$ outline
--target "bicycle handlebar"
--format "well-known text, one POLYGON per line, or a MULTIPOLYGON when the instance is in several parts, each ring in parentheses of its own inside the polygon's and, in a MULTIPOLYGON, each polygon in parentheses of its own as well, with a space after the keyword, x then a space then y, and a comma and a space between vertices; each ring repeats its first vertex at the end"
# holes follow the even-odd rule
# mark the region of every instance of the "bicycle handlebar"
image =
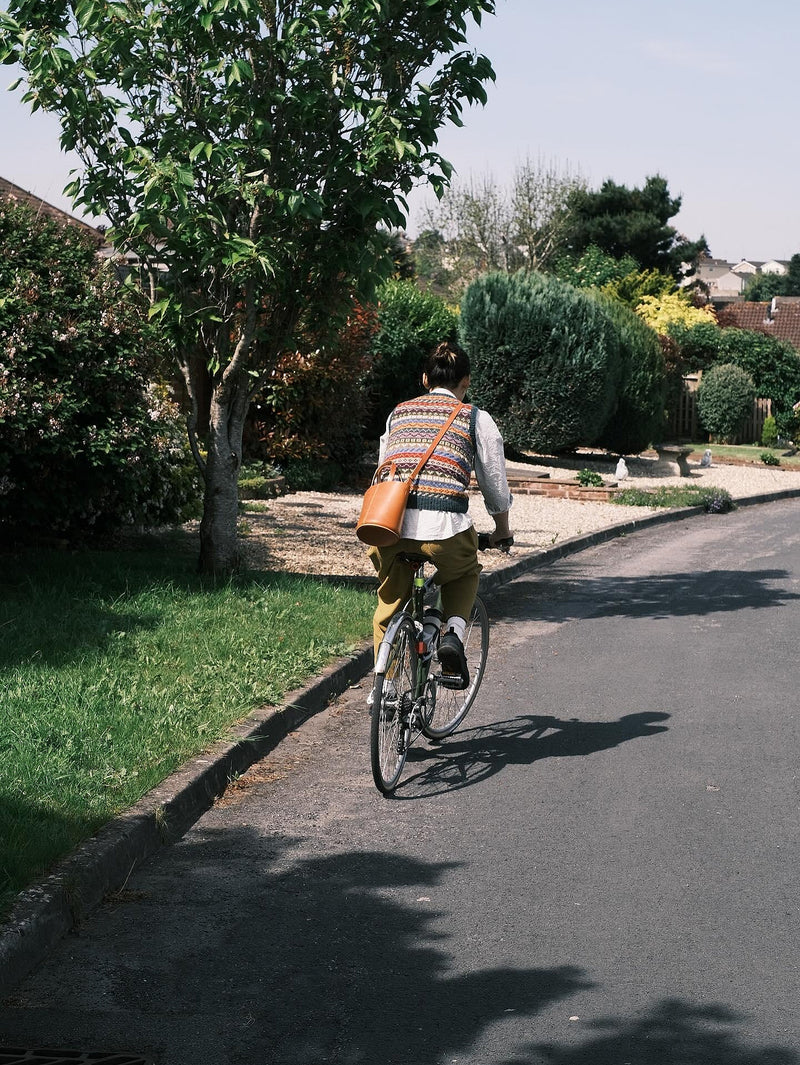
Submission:
POLYGON ((478 547, 480 551, 489 550, 493 548, 498 549, 505 553, 509 552, 514 543, 514 538, 513 536, 499 540, 493 545, 491 542, 490 534, 485 532, 478 533, 478 547))

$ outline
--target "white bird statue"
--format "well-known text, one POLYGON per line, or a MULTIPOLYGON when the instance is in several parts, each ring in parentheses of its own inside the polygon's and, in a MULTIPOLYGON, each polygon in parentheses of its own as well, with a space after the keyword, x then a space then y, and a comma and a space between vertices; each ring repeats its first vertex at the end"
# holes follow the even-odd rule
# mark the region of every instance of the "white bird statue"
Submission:
POLYGON ((712 453, 710 449, 706 449, 703 454, 700 464, 701 467, 706 468, 711 466, 712 457, 712 453))
POLYGON ((629 471, 624 458, 620 457, 616 467, 615 476, 618 480, 625 480, 629 475, 629 471))

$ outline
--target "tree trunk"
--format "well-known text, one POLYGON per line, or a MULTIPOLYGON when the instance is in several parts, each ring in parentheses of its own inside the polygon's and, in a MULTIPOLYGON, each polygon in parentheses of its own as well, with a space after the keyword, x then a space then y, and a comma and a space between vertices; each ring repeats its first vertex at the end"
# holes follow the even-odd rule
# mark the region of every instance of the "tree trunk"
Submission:
POLYGON ((216 390, 211 400, 206 466, 203 516, 200 528, 200 572, 222 576, 229 575, 239 567, 240 555, 237 530, 239 509, 238 492, 238 481, 242 458, 242 438, 248 398, 238 389, 234 389, 234 399, 222 403, 216 390))

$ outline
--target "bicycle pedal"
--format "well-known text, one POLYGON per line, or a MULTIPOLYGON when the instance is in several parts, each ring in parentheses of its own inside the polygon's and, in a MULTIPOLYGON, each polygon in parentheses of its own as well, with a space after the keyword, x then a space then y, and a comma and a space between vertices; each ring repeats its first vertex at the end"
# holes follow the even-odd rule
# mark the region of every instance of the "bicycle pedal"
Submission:
POLYGON ((437 678, 437 682, 440 686, 449 690, 457 690, 455 691, 465 690, 469 685, 469 679, 465 680, 460 674, 446 674, 442 673, 437 678))

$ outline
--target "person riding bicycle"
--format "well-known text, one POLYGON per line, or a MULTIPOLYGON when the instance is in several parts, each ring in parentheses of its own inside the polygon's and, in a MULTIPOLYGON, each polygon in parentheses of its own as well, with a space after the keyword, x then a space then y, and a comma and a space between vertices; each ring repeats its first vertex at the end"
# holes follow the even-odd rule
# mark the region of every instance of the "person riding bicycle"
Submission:
MULTIPOLYGON (((463 644, 467 620, 475 601, 481 568, 477 558, 478 536, 468 512, 468 489, 473 468, 488 514, 494 518, 495 528, 490 535, 491 546, 512 536, 508 519, 512 498, 508 487, 502 436, 491 415, 473 405, 464 405, 423 469, 410 493, 399 541, 388 547, 372 547, 367 551, 379 578, 378 601, 373 620, 375 656, 390 620, 410 596, 414 574, 407 565, 393 565, 400 552, 423 555, 436 565, 445 622, 438 653, 443 672, 461 677, 464 687, 470 682, 463 644)), ((465 350, 453 342, 441 342, 427 359, 422 379, 427 394, 399 403, 390 414, 380 443, 379 464, 388 459, 395 462, 402 478, 410 475, 457 404, 461 406, 470 384, 470 362, 465 350)))

